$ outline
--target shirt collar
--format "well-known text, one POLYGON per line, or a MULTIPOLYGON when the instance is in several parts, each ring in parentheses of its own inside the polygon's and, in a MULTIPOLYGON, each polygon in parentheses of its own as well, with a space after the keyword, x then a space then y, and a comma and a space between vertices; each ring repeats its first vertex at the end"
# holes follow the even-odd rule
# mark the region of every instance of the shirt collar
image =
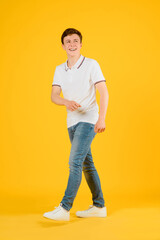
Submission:
MULTIPOLYGON (((75 64, 74 63, 74 67, 73 65, 71 69, 73 68, 77 68, 78 69, 81 65, 83 62, 85 58, 85 57, 81 54, 79 58, 75 64)), ((65 70, 67 71, 69 68, 67 65, 68 58, 65 63, 65 70)))

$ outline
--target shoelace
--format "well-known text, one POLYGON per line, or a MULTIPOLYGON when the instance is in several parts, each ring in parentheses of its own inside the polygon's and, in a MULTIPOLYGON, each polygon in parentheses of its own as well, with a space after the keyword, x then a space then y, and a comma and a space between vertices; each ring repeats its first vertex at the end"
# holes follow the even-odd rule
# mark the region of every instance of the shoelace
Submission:
MULTIPOLYGON (((64 210, 62 206, 60 204, 58 207, 54 207, 58 210, 56 211, 63 209, 64 210)), ((68 212, 66 209, 65 212, 68 212)))
POLYGON ((55 211, 57 211, 61 210, 61 206, 56 207, 58 206, 53 207, 55 208, 55 211))
POLYGON ((89 205, 89 209, 88 207, 87 211, 91 209, 93 206, 94 205, 89 205))
POLYGON ((57 206, 55 207, 57 210, 61 208, 61 206, 57 206))
POLYGON ((94 205, 89 205, 89 208, 92 208, 93 206, 94 205))

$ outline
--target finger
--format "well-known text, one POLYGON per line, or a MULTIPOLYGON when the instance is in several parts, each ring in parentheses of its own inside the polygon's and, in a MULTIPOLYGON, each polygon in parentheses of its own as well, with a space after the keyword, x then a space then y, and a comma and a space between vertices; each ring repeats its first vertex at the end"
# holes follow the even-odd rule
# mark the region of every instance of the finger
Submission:
POLYGON ((99 127, 98 132, 101 133, 101 129, 99 127))
POLYGON ((71 107, 73 107, 73 109, 77 109, 77 105, 75 104, 71 107))
POLYGON ((81 107, 81 105, 77 103, 75 104, 79 107, 81 107))
POLYGON ((100 132, 100 128, 98 127, 97 126, 96 130, 99 134, 100 132))
POLYGON ((81 107, 81 105, 77 104, 76 105, 77 107, 81 107))
POLYGON ((73 102, 73 105, 78 107, 80 105, 76 102, 73 102))
POLYGON ((76 103, 75 105, 76 107, 77 108, 82 106, 80 105, 76 103))

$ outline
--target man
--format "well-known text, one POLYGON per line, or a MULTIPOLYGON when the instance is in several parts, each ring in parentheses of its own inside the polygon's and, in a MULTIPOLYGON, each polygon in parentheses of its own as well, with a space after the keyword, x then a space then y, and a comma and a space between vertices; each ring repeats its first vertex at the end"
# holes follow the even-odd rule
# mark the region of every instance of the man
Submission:
POLYGON ((69 164, 70 172, 67 187, 63 198, 58 207, 54 210, 43 214, 44 217, 56 220, 70 220, 70 210, 72 206, 81 182, 82 172, 83 171, 86 180, 92 194, 93 205, 90 205, 87 210, 75 212, 78 217, 107 217, 107 212, 104 200, 99 177, 93 162, 91 151, 91 144, 93 139, 97 133, 101 133, 105 131, 105 118, 107 110, 109 96, 105 82, 106 81, 103 75, 100 67, 97 61, 93 59, 85 57, 79 52, 82 46, 82 36, 80 32, 73 28, 68 28, 63 33, 61 37, 62 47, 66 52, 68 58, 66 62, 56 67, 52 87, 51 100, 56 104, 65 106, 67 111, 67 127, 70 140, 72 145, 69 160, 69 164), (96 100, 96 89, 98 89, 100 96, 100 110, 98 114, 99 109, 96 100), (61 90, 62 90, 64 98, 60 97, 61 90))

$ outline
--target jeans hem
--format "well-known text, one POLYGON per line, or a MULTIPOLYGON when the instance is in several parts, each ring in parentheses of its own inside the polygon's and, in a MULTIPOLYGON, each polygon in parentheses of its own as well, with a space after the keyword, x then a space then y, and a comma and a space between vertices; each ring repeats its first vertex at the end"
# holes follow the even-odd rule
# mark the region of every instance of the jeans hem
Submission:
POLYGON ((64 208, 65 210, 70 211, 70 209, 68 209, 62 204, 64 203, 60 203, 60 206, 64 208))
POLYGON ((93 206, 95 206, 101 208, 105 207, 105 205, 102 206, 101 204, 101 206, 93 204, 93 206))

